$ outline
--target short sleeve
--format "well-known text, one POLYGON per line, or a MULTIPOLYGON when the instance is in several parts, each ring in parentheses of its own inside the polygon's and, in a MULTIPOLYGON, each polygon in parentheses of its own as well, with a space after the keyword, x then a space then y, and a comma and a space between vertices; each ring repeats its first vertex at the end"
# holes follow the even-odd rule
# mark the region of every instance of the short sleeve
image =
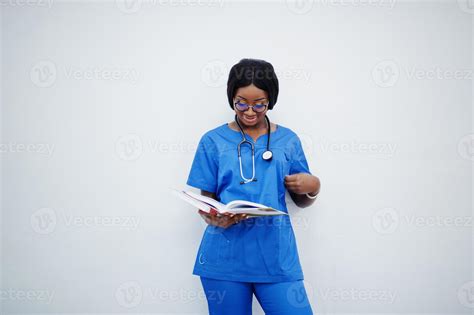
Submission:
POLYGON ((218 153, 215 144, 205 134, 200 140, 199 144, 198 144, 187 181, 187 185, 195 187, 199 189, 215 193, 217 186, 217 174, 218 170, 217 155, 218 153))
POLYGON ((289 173, 290 175, 300 173, 306 173, 311 174, 302 146, 301 142, 298 136, 295 136, 295 140, 293 141, 292 142, 292 152, 291 157, 292 157, 290 169, 289 173))

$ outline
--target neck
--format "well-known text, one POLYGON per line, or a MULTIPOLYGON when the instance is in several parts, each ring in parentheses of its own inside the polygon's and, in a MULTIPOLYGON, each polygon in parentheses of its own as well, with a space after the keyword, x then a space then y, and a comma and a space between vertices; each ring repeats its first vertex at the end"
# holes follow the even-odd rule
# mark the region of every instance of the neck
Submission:
POLYGON ((257 132, 261 130, 267 130, 268 126, 267 125, 266 119, 263 119, 259 124, 252 126, 248 126, 244 125, 239 119, 239 122, 245 132, 257 132))

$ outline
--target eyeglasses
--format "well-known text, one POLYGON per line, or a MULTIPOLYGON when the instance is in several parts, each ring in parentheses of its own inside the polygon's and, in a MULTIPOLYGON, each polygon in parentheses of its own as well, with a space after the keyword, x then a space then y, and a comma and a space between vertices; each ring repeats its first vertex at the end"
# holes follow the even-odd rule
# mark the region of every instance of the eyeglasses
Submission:
POLYGON ((240 100, 239 100, 234 103, 235 107, 238 111, 243 112, 247 111, 250 108, 248 107, 252 108, 253 111, 257 113, 263 113, 268 105, 269 104, 257 104, 252 106, 247 104, 240 100))

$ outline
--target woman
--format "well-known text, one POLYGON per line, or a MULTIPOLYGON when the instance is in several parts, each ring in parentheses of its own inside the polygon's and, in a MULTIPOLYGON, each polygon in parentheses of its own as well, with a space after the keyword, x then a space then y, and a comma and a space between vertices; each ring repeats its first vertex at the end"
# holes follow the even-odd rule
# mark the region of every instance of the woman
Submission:
MULTIPOLYGON (((311 174, 299 139, 293 130, 268 121, 267 111, 272 110, 277 100, 279 89, 278 80, 272 65, 266 61, 253 59, 243 59, 230 70, 227 89, 229 105, 235 113, 234 121, 223 124, 205 133, 199 143, 186 184, 201 189, 201 194, 211 197, 225 204, 233 200, 240 199, 260 203, 287 212, 285 195, 286 189, 297 206, 306 208, 314 202, 320 188, 319 179, 311 174), (248 141, 239 145, 244 138, 248 141), (239 163, 239 149, 241 158, 239 163)), ((294 233, 288 215, 257 217, 248 217, 244 214, 235 215, 227 213, 219 216, 199 210, 199 214, 208 224, 199 248, 192 274, 199 275, 208 301, 209 313, 230 315, 251 314, 254 293, 266 314, 312 314, 312 310, 306 295, 294 233)))

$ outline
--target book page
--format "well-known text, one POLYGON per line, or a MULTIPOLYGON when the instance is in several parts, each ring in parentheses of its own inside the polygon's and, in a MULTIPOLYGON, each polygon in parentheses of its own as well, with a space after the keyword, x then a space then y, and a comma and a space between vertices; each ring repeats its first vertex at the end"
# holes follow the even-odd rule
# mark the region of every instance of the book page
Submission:
POLYGON ((230 202, 225 206, 225 208, 230 210, 238 207, 241 208, 270 208, 270 207, 260 204, 248 201, 240 200, 235 200, 230 202))
POLYGON ((210 208, 211 209, 209 205, 196 199, 191 197, 186 194, 185 194, 180 191, 174 191, 173 193, 179 197, 181 199, 187 202, 193 206, 206 212, 210 212, 210 208))
POLYGON ((183 191, 183 193, 206 204, 215 208, 220 212, 225 212, 226 210, 226 206, 218 201, 209 197, 194 193, 190 191, 183 191))
POLYGON ((255 216, 259 216, 280 215, 288 215, 288 214, 282 211, 271 208, 234 208, 231 210, 229 210, 229 212, 237 214, 243 214, 241 213, 249 214, 255 216))

